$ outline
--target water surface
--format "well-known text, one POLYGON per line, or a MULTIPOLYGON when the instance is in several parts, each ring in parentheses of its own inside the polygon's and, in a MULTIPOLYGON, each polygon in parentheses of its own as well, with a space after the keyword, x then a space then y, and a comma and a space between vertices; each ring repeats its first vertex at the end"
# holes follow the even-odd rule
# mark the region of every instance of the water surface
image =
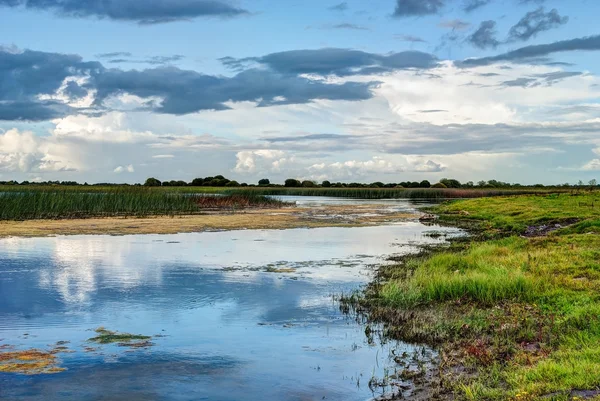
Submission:
MULTIPOLYGON (((417 244, 442 241, 422 235, 431 229, 414 221, 400 224, 374 227, 277 230, 252 230, 169 235, 97 236, 63 236, 48 238, 13 238, 0 240, 0 345, 9 344, 21 349, 47 349, 58 341, 69 341, 70 353, 59 354, 64 373, 28 376, 0 373, 0 400, 368 400, 385 390, 368 386, 369 380, 397 368, 391 358, 403 352, 412 353, 419 347, 389 342, 368 344, 364 326, 341 315, 333 296, 353 291, 370 280, 375 265, 385 262, 385 256, 412 251, 417 244), (87 342, 98 326, 124 332, 153 335, 153 347, 134 350, 113 345, 96 346, 87 342)), ((411 209, 409 202, 396 202, 394 207, 411 209)))

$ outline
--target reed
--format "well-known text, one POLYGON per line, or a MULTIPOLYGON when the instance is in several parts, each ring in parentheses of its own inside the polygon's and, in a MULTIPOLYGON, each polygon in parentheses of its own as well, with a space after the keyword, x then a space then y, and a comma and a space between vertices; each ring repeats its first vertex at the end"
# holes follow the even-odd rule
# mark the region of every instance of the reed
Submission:
POLYGON ((280 201, 255 194, 243 194, 211 196, 188 194, 180 192, 162 191, 132 187, 126 188, 85 191, 79 189, 63 189, 57 190, 45 188, 32 190, 22 188, 18 191, 0 191, 0 220, 62 219, 128 216, 134 217, 155 216, 167 216, 193 214, 201 213, 206 210, 219 209, 232 210, 251 207, 277 207, 284 204, 280 201))

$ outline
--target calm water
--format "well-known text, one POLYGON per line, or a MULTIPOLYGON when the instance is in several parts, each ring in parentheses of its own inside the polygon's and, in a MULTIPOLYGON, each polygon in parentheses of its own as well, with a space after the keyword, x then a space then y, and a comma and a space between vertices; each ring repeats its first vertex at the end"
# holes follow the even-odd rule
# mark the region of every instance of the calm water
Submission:
MULTIPOLYGON (((413 346, 395 343, 367 344, 364 327, 340 314, 332 295, 350 292, 368 281, 375 264, 383 262, 386 255, 409 252, 419 243, 440 241, 421 235, 432 229, 413 222, 396 225, 361 228, 332 228, 259 231, 254 230, 170 235, 123 236, 81 236, 26 239, 15 238, 0 240, 0 345, 9 344, 21 349, 45 349, 59 341, 69 341, 70 353, 59 354, 64 373, 28 376, 0 373, 0 400, 369 400, 383 390, 372 391, 367 384, 371 376, 383 377, 385 369, 395 369, 390 354, 415 351, 413 346), (129 333, 156 335, 153 347, 134 350, 107 344, 92 352, 88 341, 97 326, 129 333)), ((394 207, 410 209, 409 203, 397 202, 394 207)))

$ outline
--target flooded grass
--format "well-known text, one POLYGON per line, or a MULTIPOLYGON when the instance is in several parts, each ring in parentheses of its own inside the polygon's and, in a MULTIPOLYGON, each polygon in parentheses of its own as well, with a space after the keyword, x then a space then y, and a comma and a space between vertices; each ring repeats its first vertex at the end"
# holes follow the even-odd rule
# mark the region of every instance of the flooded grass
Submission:
POLYGON ((553 400, 598 399, 600 384, 600 276, 600 237, 598 233, 600 210, 594 207, 600 194, 592 193, 582 196, 531 196, 457 201, 437 208, 442 220, 457 223, 458 219, 470 221, 477 229, 472 241, 458 241, 448 248, 403 258, 395 265, 381 268, 378 281, 372 284, 365 294, 347 296, 343 307, 347 311, 353 308, 360 313, 366 312, 371 320, 386 322, 386 334, 399 339, 430 344, 440 349, 440 387, 447 392, 447 398, 471 400, 553 400), (578 222, 533 238, 522 235, 531 227, 551 221, 570 221, 575 218, 578 222))
POLYGON ((108 330, 103 327, 100 327, 94 330, 97 336, 90 338, 88 341, 100 344, 116 344, 120 346, 125 346, 139 348, 147 347, 153 345, 149 340, 153 337, 149 336, 136 334, 122 333, 108 330))

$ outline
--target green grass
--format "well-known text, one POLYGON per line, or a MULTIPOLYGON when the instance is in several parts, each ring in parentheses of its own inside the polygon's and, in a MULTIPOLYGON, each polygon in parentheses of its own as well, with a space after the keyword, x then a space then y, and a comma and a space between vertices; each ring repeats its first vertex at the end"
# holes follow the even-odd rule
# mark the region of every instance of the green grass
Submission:
POLYGON ((458 399, 479 400, 570 400, 577 396, 579 390, 600 390, 600 237, 597 232, 600 225, 600 194, 590 193, 578 196, 523 196, 504 198, 461 200, 442 205, 437 209, 445 220, 466 219, 477 222, 480 229, 494 232, 496 239, 454 243, 449 249, 438 251, 426 256, 408 258, 405 263, 382 270, 382 283, 373 286, 363 302, 370 308, 373 317, 387 322, 389 332, 405 340, 426 342, 439 347, 446 367, 444 374, 445 385, 453 391, 458 399), (578 223, 537 238, 525 238, 519 235, 527 226, 577 218, 578 223), (465 373, 459 374, 455 366, 461 366, 465 373))
POLYGON ((195 214, 208 210, 219 209, 234 210, 249 207, 274 207, 283 206, 282 202, 255 194, 245 194, 214 196, 201 196, 204 194, 191 194, 175 191, 167 191, 151 189, 140 187, 118 188, 103 187, 103 190, 83 191, 81 187, 56 189, 50 188, 43 188, 30 189, 26 187, 19 190, 5 191, 0 190, 0 220, 60 219, 121 216, 133 216, 138 217, 163 215, 167 216, 195 214))

